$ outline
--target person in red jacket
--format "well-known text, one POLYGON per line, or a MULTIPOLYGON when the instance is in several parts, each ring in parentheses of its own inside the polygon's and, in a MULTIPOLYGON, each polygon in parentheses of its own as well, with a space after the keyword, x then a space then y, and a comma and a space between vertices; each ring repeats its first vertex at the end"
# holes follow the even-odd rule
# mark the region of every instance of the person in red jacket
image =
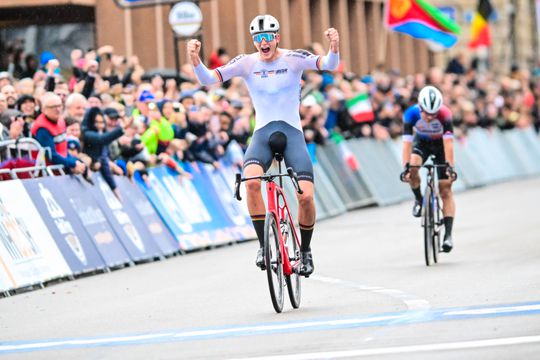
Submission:
POLYGON ((63 106, 61 98, 54 93, 48 92, 43 95, 41 99, 42 104, 41 113, 34 122, 32 126, 31 132, 34 138, 39 142, 41 146, 50 149, 50 152, 46 152, 48 162, 55 165, 59 164, 63 165, 70 172, 76 174, 82 174, 86 172, 86 165, 80 160, 71 156, 68 152, 66 133, 66 126, 64 120, 61 115, 63 106))

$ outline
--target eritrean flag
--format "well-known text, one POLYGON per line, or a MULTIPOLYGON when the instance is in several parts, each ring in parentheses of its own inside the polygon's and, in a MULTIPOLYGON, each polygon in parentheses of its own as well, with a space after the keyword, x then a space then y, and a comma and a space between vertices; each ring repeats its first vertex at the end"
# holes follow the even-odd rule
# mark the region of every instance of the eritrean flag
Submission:
POLYGON ((431 5, 424 0, 388 0, 386 14, 386 24, 391 30, 401 32, 409 35, 415 38, 433 41, 447 48, 452 47, 457 41, 457 36, 461 31, 459 25, 452 20, 436 7, 431 5))
POLYGON ((467 46, 470 48, 475 48, 481 46, 490 46, 491 42, 490 28, 489 27, 488 20, 490 16, 493 11, 493 8, 489 0, 479 0, 476 13, 473 18, 471 25, 471 39, 467 46))
POLYGON ((369 98, 368 93, 361 93, 354 97, 346 100, 346 106, 351 116, 357 123, 373 121, 374 119, 374 115, 371 102, 369 98))

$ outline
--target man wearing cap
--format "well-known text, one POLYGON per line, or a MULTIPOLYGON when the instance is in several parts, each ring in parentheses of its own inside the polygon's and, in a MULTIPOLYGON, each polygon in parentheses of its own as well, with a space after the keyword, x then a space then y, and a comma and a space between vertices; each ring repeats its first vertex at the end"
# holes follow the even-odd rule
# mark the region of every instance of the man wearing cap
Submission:
MULTIPOLYGON (((106 131, 112 131, 120 125, 120 121, 121 117, 120 113, 114 108, 110 107, 106 107, 103 111, 105 119, 106 131)), ((118 159, 121 155, 121 151, 119 141, 121 139, 116 139, 109 144, 108 148, 109 156, 113 161, 118 159)))
POLYGON ((155 97, 151 92, 147 90, 143 90, 139 96, 136 106, 136 109, 133 110, 132 115, 134 120, 138 120, 148 126, 148 119, 149 109, 148 104, 155 101, 155 97))
POLYGON ((61 115, 63 106, 60 97, 51 92, 47 92, 41 97, 42 107, 42 112, 33 124, 31 133, 42 146, 51 149, 46 153, 47 159, 50 163, 63 165, 69 170, 75 174, 81 174, 85 172, 86 168, 84 163, 68 154, 66 135, 66 126, 64 120, 61 115))
MULTIPOLYGON (((291 50, 279 48, 280 37, 278 20, 270 15, 257 15, 250 24, 249 29, 256 52, 237 56, 226 65, 210 70, 203 64, 199 56, 201 45, 200 41, 195 39, 190 40, 187 45, 188 54, 199 82, 206 86, 226 81, 236 76, 242 77, 245 81, 254 105, 256 116, 256 124, 253 136, 244 158, 244 177, 256 177, 262 175, 272 163, 273 155, 269 148, 269 137, 278 131, 286 135, 287 143, 284 153, 285 165, 293 168, 298 175, 303 194, 298 195, 299 205, 299 214, 298 218, 301 235, 301 256, 302 264, 298 273, 308 277, 314 270, 310 244, 315 222, 315 213, 313 168, 303 135, 299 113, 299 96, 301 89, 301 77, 304 70, 335 70, 339 63, 339 35, 336 29, 330 28, 324 32, 331 45, 327 55, 314 55, 305 50, 291 50)), ((251 180, 246 182, 247 196, 247 204, 260 244, 256 259, 256 266, 264 268, 263 254, 265 205, 262 197, 260 180, 251 180)))

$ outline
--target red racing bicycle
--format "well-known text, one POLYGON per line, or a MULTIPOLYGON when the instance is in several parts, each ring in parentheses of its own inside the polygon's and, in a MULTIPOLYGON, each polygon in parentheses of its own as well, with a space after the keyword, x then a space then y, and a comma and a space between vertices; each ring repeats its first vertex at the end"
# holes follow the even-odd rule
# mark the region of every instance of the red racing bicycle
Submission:
POLYGON ((284 288, 287 287, 289 297, 292 307, 296 309, 300 306, 301 294, 301 282, 298 270, 301 265, 300 254, 300 241, 294 221, 288 205, 283 187, 283 177, 289 177, 298 193, 303 193, 300 187, 297 176, 291 167, 287 168, 286 173, 282 173, 283 150, 276 151, 271 145, 274 158, 278 163, 278 173, 272 173, 268 172, 260 176, 242 178, 240 173, 236 173, 235 194, 236 199, 241 200, 240 191, 240 184, 245 181, 259 179, 266 182, 267 202, 267 210, 265 219, 264 246, 265 268, 267 275, 268 283, 273 306, 276 312, 280 313, 283 309, 284 301, 284 288), (278 179, 279 184, 274 180, 278 179))

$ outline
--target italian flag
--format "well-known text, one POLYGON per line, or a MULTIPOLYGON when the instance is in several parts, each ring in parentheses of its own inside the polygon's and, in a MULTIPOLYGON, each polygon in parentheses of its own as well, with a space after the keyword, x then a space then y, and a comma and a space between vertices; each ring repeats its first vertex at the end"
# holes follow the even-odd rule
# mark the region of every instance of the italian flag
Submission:
POLYGON ((356 123, 360 123, 365 122, 369 122, 374 120, 374 115, 371 103, 369 97, 367 93, 361 93, 350 99, 346 100, 346 105, 348 109, 349 113, 356 123))
POLYGON ((343 162, 348 166, 351 171, 357 171, 361 168, 355 156, 350 149, 347 142, 342 135, 337 133, 332 133, 331 138, 337 146, 338 150, 343 162))

